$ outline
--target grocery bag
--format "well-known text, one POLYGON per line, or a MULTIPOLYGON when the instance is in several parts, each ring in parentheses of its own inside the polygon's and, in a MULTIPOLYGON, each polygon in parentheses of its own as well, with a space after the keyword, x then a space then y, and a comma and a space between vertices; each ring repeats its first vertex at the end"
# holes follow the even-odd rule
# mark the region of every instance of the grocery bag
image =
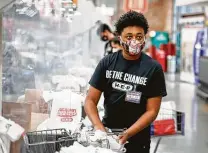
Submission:
POLYGON ((84 99, 82 96, 69 90, 64 90, 54 95, 54 96, 50 118, 48 127, 49 126, 55 128, 64 128, 68 130, 74 130, 79 123, 80 125, 81 120, 82 110, 82 103, 84 99))
POLYGON ((157 136, 168 135, 172 135, 176 134, 176 130, 175 121, 174 119, 166 119, 162 120, 157 120, 153 123, 154 131, 154 135, 157 136))

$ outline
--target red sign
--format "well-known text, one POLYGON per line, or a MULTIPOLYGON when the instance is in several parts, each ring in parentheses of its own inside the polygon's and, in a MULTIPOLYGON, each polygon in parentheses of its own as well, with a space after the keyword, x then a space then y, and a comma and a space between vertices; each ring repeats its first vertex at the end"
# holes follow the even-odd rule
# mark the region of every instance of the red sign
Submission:
POLYGON ((124 8, 123 6, 125 12, 132 10, 139 12, 144 13, 148 11, 148 0, 125 0, 124 3, 124 8))
POLYGON ((73 117, 77 115, 77 113, 76 109, 64 108, 60 108, 58 111, 58 112, 57 116, 61 117, 61 122, 72 122, 73 121, 73 117))

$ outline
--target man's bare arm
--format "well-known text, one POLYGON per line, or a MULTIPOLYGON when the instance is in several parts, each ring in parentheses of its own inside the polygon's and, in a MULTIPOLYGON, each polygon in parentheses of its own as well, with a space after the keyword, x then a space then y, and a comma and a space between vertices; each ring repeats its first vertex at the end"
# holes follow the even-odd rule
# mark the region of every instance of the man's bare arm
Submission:
POLYGON ((102 92, 91 86, 88 91, 88 92, 85 102, 85 106, 84 104, 85 111, 90 120, 94 126, 94 127, 96 130, 100 130, 105 131, 105 128, 101 121, 99 117, 97 106, 98 103, 101 95, 102 93, 102 92))
POLYGON ((160 109, 161 101, 162 97, 153 97, 155 98, 151 98, 147 100, 147 109, 145 113, 138 119, 136 123, 131 126, 127 131, 127 133, 128 133, 130 137, 135 135, 136 134, 141 131, 152 123, 156 118, 160 109))

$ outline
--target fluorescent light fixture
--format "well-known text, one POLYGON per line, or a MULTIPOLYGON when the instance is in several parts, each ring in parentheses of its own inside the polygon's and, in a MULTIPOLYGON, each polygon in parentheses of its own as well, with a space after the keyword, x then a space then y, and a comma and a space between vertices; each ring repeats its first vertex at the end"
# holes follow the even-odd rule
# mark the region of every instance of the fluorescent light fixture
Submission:
POLYGON ((151 36, 149 37, 155 37, 156 36, 156 32, 154 31, 150 31, 149 35, 151 36))

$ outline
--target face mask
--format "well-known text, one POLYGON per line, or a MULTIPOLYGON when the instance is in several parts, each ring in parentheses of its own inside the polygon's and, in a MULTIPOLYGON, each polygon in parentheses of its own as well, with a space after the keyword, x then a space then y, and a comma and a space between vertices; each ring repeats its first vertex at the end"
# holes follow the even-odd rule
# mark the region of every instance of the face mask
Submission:
POLYGON ((102 36, 101 39, 103 41, 107 41, 108 39, 108 37, 106 36, 102 36))
POLYGON ((127 42, 123 42, 121 39, 121 44, 124 48, 129 54, 130 55, 135 56, 133 55, 137 55, 141 52, 145 45, 145 40, 143 43, 137 42, 139 41, 132 39, 134 40, 128 40, 127 42))

